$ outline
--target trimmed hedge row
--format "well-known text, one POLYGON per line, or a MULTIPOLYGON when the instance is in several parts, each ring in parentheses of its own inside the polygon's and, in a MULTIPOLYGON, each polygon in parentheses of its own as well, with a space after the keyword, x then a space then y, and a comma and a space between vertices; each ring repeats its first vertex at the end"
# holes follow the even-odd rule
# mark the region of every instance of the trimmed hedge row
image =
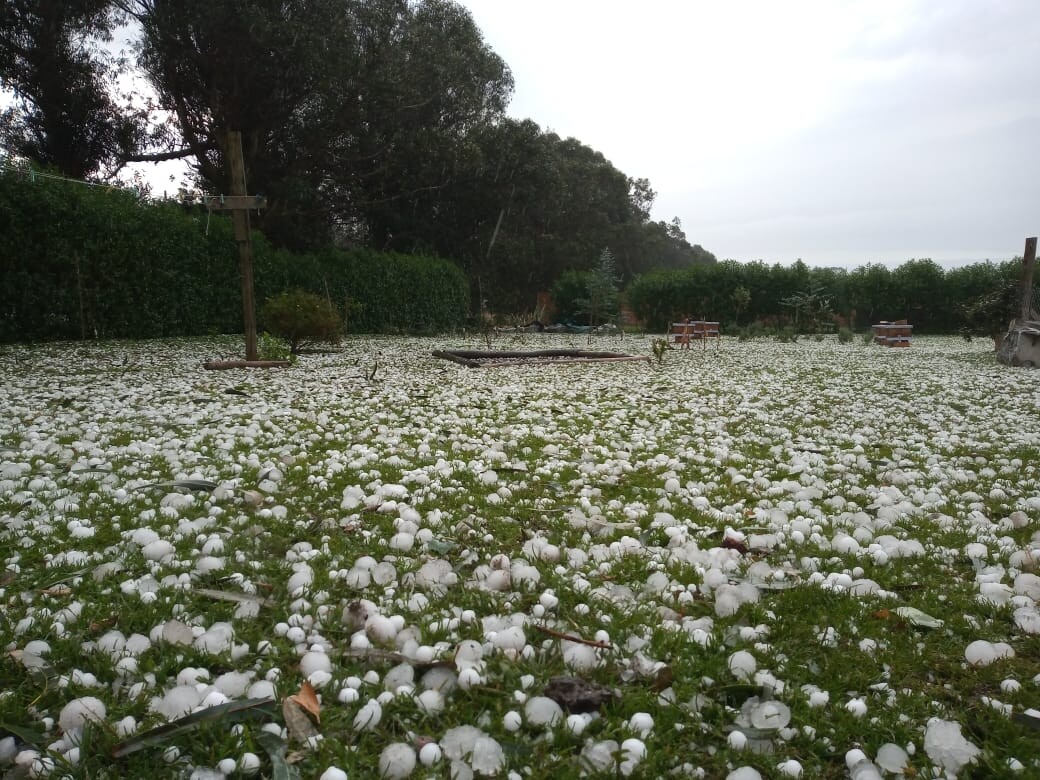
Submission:
MULTIPOLYGON (((229 219, 175 203, 145 201, 128 192, 0 171, 0 342, 93 338, 142 338, 242 332, 241 293, 237 251, 229 219)), ((351 332, 434 332, 463 326, 468 304, 468 287, 463 273, 455 264, 441 259, 333 249, 303 256, 273 248, 254 232, 256 301, 260 304, 270 296, 294 288, 327 296, 345 315, 351 332)))
POLYGON ((965 326, 964 309, 980 298, 1017 281, 1021 266, 1020 259, 997 263, 985 261, 946 270, 928 259, 909 260, 893 269, 874 263, 849 270, 806 266, 800 262, 787 266, 728 261, 692 266, 686 269, 650 272, 636 278, 626 290, 627 303, 652 331, 666 331, 669 322, 681 317, 701 317, 720 321, 726 329, 754 322, 794 326, 798 323, 792 299, 809 293, 827 301, 836 323, 862 329, 881 320, 909 319, 916 333, 956 333, 965 326))

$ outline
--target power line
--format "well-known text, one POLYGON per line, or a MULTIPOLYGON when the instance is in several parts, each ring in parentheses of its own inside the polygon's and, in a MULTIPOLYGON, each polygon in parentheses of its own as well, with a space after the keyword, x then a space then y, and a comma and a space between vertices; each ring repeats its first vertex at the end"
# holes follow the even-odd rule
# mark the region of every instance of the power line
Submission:
POLYGON ((142 194, 139 187, 133 186, 125 186, 120 183, 112 183, 94 182, 62 176, 37 170, 29 166, 20 166, 12 165, 6 162, 0 162, 0 170, 11 173, 22 174, 32 181, 38 178, 48 180, 60 181, 110 189, 118 189, 126 191, 131 191, 138 195, 142 194))

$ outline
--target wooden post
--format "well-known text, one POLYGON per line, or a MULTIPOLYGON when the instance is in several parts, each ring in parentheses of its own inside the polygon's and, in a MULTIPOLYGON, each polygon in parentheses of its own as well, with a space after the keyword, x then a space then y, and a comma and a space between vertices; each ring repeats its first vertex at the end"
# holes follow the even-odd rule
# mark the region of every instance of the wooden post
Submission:
POLYGON ((1022 273, 1020 284, 1021 300, 1019 315, 1019 321, 1031 320, 1031 308, 1037 244, 1037 237, 1028 237, 1025 242, 1022 273))
MULTIPOLYGON (((251 241, 248 211, 244 208, 232 209, 234 234, 239 250, 244 326, 246 346, 246 361, 258 361, 253 272, 253 253, 251 241)), ((247 195, 245 170, 240 131, 228 130, 226 149, 230 170, 230 187, 232 196, 243 196, 247 195)))

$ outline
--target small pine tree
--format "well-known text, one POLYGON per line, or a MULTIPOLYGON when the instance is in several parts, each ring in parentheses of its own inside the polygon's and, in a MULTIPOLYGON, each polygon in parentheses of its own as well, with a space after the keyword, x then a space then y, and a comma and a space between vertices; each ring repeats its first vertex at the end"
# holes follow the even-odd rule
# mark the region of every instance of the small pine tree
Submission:
POLYGON ((587 312, 589 317, 589 325, 594 326, 607 322, 617 323, 620 313, 620 304, 618 286, 620 281, 613 255, 608 248, 604 248, 600 255, 598 263, 589 276, 586 287, 587 297, 579 301, 583 311, 587 312))

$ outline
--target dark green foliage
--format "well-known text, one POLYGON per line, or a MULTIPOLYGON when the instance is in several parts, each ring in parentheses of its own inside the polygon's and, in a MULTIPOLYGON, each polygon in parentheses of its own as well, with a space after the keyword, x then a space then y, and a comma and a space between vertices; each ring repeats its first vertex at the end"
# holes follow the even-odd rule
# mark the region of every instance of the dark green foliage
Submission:
POLYGON ((282 361, 286 360, 293 361, 295 357, 290 348, 289 344, 283 339, 264 331, 258 334, 258 344, 257 344, 259 359, 273 361, 282 361))
POLYGON ((988 336, 995 340, 1007 332, 1009 323, 1017 316, 1021 300, 1020 280, 1021 262, 1015 262, 998 266, 991 263, 972 268, 970 289, 977 294, 960 304, 961 333, 968 336, 988 336))
POLYGON ((802 333, 815 333, 823 327, 827 327, 832 319, 831 300, 820 285, 813 285, 808 289, 797 293, 782 300, 781 304, 786 307, 792 312, 794 328, 802 333))
MULTIPOLYGON (((241 294, 237 252, 229 220, 192 207, 143 201, 128 192, 43 179, 20 173, 0 173, 0 338, 1 342, 93 338, 141 338, 242 332, 241 294)), ((273 248, 258 234, 254 234, 256 261, 256 299, 262 301, 286 290, 301 289, 330 298, 341 312, 349 306, 353 332, 401 331, 426 332, 449 330, 463 325, 469 297, 464 276, 453 263, 435 258, 337 250, 301 256, 273 248)))
POLYGON ((586 287, 586 295, 581 301, 588 318, 588 324, 594 326, 606 323, 616 323, 620 314, 620 301, 617 287, 620 279, 617 273, 614 257, 609 248, 603 248, 596 266, 589 274, 586 287))
POLYGON ((365 245, 405 252, 443 251, 434 239, 429 197, 437 202, 446 188, 472 185, 461 180, 458 171, 470 152, 469 133, 501 117, 513 88, 508 67, 485 43, 468 10, 461 4, 439 0, 224 0, 118 0, 141 25, 138 64, 173 122, 164 147, 188 150, 201 179, 214 191, 227 191, 226 168, 223 164, 224 132, 231 128, 242 131, 249 189, 267 195, 271 206, 257 222, 275 245, 306 250, 325 245, 334 234, 365 245))
MULTIPOLYGON (((533 121, 506 119, 473 134, 471 155, 462 161, 460 185, 416 194, 416 206, 406 214, 411 231, 425 230, 440 253, 459 258, 477 287, 475 291, 493 312, 529 310, 539 292, 549 290, 567 271, 591 271, 604 244, 611 246, 619 276, 627 283, 637 274, 657 268, 682 268, 694 263, 715 263, 715 257, 699 246, 690 246, 677 221, 670 224, 648 221, 647 213, 654 196, 647 180, 631 180, 600 153, 577 140, 545 132, 533 121), (430 220, 429 230, 421 228, 421 220, 430 220)), ((412 234, 398 231, 395 242, 412 234)), ((568 316, 578 318, 582 313, 570 309, 568 316)))
MULTIPOLYGON (((533 122, 504 116, 514 85, 508 66, 486 43, 469 10, 454 0, 72 0, 66 3, 13 0, 9 5, 24 17, 40 7, 61 20, 64 39, 77 32, 86 39, 103 37, 111 23, 110 6, 135 23, 136 72, 153 88, 156 109, 147 128, 143 117, 111 107, 98 81, 108 63, 84 60, 82 78, 55 60, 69 75, 47 86, 58 96, 47 104, 67 112, 74 128, 106 130, 105 143, 97 154, 123 162, 183 157, 191 163, 196 185, 210 193, 228 193, 227 130, 241 131, 248 191, 266 195, 268 206, 253 221, 273 246, 316 253, 330 244, 453 258, 468 275, 474 311, 487 309, 500 315, 528 310, 564 271, 591 271, 600 247, 610 245, 623 282, 649 270, 715 262, 713 254, 687 241, 678 218, 668 222, 650 220, 655 194, 648 180, 628 177, 600 153, 574 138, 562 138, 533 122), (82 102, 72 93, 82 85, 86 91, 82 102)), ((80 55, 85 52, 64 50, 35 26, 24 36, 38 51, 80 55)), ((54 157, 11 143, 7 147, 32 159, 55 163, 54 157)), ((371 316, 361 307, 350 314, 390 323, 401 317, 396 311, 371 316)), ((66 142, 53 124, 39 128, 43 142, 66 142)), ((76 144, 77 152, 93 149, 84 137, 76 144)), ((351 292, 359 307, 367 304, 351 292)))
POLYGON ((147 204, 130 193, 6 173, 0 176, 0 276, 5 280, 0 289, 0 338, 4 341, 76 338, 149 337, 241 331, 241 310, 236 252, 228 220, 214 219, 206 236, 205 215, 187 212, 175 204, 147 204))
POLYGON ((257 299, 264 299, 284 290, 303 289, 330 298, 347 317, 350 331, 355 333, 442 332, 463 326, 468 305, 468 291, 464 276, 453 263, 434 258, 361 250, 328 249, 318 253, 298 254, 266 247, 257 257, 257 299))
POLYGON ((0 7, 0 87, 13 92, 15 100, 0 116, 0 145, 14 155, 24 157, 78 179, 93 174, 113 159, 118 150, 131 143, 136 133, 134 117, 123 115, 111 97, 106 84, 111 68, 100 42, 110 40, 112 28, 118 24, 109 0, 70 0, 43 2, 36 0, 6 0, 0 7))
POLYGON ((291 356, 298 354, 301 348, 318 342, 339 343, 343 330, 343 318, 328 298, 298 290, 293 290, 275 295, 264 303, 260 316, 260 322, 267 330, 288 341, 291 356))
POLYGON ((1009 301, 1006 285, 1013 285, 1019 276, 1020 260, 999 264, 985 262, 946 271, 930 260, 910 260, 894 270, 874 263, 848 271, 841 269, 811 268, 800 262, 787 266, 728 261, 694 266, 682 270, 653 272, 638 276, 626 291, 628 303, 650 330, 665 331, 669 322, 687 316, 721 321, 724 332, 743 322, 759 323, 766 329, 792 325, 803 332, 830 331, 836 326, 860 329, 883 320, 908 319, 916 334, 955 333, 968 322, 973 332, 984 333, 999 323, 1004 328, 1013 314, 1007 305, 995 306, 984 303, 1000 289, 1009 301), (984 297, 981 307, 970 311, 964 307, 984 297), (992 314, 988 323, 981 321, 986 311, 992 314))
POLYGON ((767 335, 767 330, 760 321, 757 320, 747 325, 739 328, 736 333, 738 340, 743 341, 753 340, 767 335))
POLYGON ((560 322, 578 323, 582 321, 583 310, 582 301, 587 295, 588 284, 591 273, 587 271, 568 270, 561 274, 552 287, 551 292, 552 299, 556 308, 555 319, 560 322))
POLYGON ((847 327, 844 326, 839 328, 838 333, 838 342, 844 344, 850 343, 853 339, 853 332, 847 327))
POLYGON ((552 287, 551 294, 556 307, 556 319, 561 322, 584 323, 595 325, 617 321, 620 314, 620 301, 618 289, 619 278, 613 255, 608 248, 600 253, 598 264, 590 271, 565 271, 552 287))

